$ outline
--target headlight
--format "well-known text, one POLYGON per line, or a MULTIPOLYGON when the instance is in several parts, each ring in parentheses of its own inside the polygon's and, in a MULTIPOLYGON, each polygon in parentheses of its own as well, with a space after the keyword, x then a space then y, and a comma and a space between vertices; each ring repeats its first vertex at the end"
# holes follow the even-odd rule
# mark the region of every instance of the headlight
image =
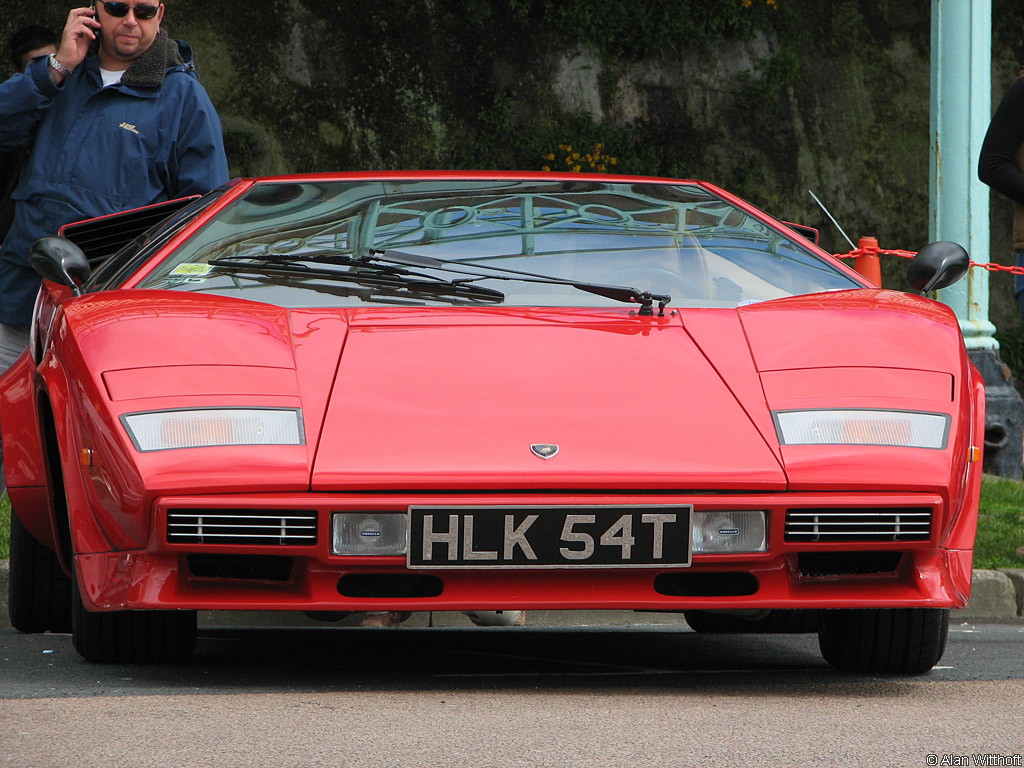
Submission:
POLYGON ((920 412, 847 409, 838 410, 773 411, 779 440, 784 445, 838 444, 843 445, 900 446, 939 449, 946 448, 950 421, 949 415, 920 412))
POLYGON ((335 513, 333 517, 332 554, 341 555, 405 555, 407 550, 407 515, 399 513, 335 513))
POLYGON ((766 519, 764 511, 754 510, 742 510, 740 511, 694 511, 693 516, 693 550, 694 554, 723 552, 736 553, 766 551, 766 519))
POLYGON ((260 409, 227 408, 217 409, 175 410, 122 415, 122 422, 138 450, 143 452, 183 448, 241 445, 304 445, 300 411, 296 409, 260 409))

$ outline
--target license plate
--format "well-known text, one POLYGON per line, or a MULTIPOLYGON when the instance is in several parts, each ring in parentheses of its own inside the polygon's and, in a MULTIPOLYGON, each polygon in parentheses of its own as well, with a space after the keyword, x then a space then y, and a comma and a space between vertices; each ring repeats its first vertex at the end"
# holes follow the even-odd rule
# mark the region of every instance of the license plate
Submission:
POLYGON ((409 542, 407 561, 409 568, 551 568, 574 567, 599 568, 619 567, 686 566, 690 565, 692 505, 613 505, 609 506, 497 506, 475 507, 414 506, 409 509, 409 542))

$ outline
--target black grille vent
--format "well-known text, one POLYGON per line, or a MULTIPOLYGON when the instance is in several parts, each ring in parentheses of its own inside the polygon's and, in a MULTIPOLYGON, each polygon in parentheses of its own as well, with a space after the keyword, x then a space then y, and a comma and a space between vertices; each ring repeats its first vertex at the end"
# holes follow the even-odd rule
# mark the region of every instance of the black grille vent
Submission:
POLYGON ((932 511, 928 508, 820 508, 816 509, 791 509, 786 512, 785 540, 793 542, 810 542, 833 543, 871 541, 927 541, 931 535, 932 511))
POLYGON ((284 582, 289 580, 295 560, 290 557, 255 555, 202 554, 193 553, 186 558, 190 572, 195 578, 259 581, 284 582))
POLYGON ((241 509, 196 510, 171 509, 168 513, 168 524, 167 535, 169 543, 228 544, 277 546, 311 546, 317 544, 317 514, 315 510, 263 510, 241 509))
POLYGON ((200 195, 194 195, 190 197, 177 199, 135 210, 114 214, 91 220, 64 225, 61 234, 74 243, 85 253, 90 265, 94 267, 147 230, 197 199, 200 195))
POLYGON ((866 552, 827 552, 799 553, 798 558, 798 565, 801 576, 811 578, 820 578, 855 575, 878 575, 894 573, 898 569, 903 553, 899 551, 870 551, 866 552))

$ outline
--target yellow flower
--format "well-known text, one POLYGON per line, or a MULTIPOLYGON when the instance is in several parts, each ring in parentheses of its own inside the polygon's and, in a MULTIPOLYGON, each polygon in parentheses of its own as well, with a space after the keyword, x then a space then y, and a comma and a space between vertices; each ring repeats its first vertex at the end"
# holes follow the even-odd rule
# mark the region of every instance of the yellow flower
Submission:
MULTIPOLYGON (((542 159, 550 162, 561 158, 564 162, 567 171, 577 173, 585 170, 590 173, 608 172, 608 165, 617 165, 617 159, 604 153, 604 142, 594 142, 592 151, 573 151, 573 144, 558 144, 558 155, 553 152, 543 155, 542 159)), ((551 165, 547 164, 542 165, 542 170, 551 171, 551 165)))

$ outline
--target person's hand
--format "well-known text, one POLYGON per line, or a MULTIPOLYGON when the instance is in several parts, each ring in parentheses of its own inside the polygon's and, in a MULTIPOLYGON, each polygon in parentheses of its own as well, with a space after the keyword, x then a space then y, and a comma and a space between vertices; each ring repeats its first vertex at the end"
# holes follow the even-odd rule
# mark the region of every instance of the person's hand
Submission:
MULTIPOLYGON (((96 12, 93 6, 72 9, 69 13, 62 35, 56 57, 59 62, 70 70, 75 69, 85 58, 91 44, 99 36, 100 23, 95 17, 96 12)), ((50 73, 57 83, 63 80, 63 76, 51 69, 50 73)))

